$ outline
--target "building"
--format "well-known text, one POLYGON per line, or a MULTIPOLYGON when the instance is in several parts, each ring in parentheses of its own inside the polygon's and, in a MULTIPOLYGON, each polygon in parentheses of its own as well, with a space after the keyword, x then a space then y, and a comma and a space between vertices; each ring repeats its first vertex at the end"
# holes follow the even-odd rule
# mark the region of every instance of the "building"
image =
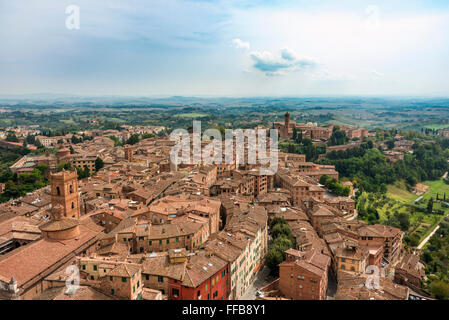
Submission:
POLYGON ((141 269, 139 265, 123 263, 121 263, 105 275, 101 280, 101 288, 104 292, 108 292, 111 296, 115 296, 129 300, 142 300, 142 293, 143 285, 141 275, 141 269))
POLYGON ((228 263, 224 260, 210 253, 202 251, 198 251, 193 254, 188 256, 188 260, 184 277, 182 281, 174 279, 169 279, 169 300, 227 300, 228 296, 228 263))
POLYGON ((424 264, 420 262, 420 258, 418 255, 407 253, 403 258, 398 264, 395 268, 394 273, 394 280, 395 282, 409 287, 414 290, 419 290, 421 287, 421 283, 425 275, 424 264))
POLYGON ((330 257, 321 253, 314 249, 304 252, 292 249, 285 251, 286 256, 286 260, 279 265, 279 289, 282 296, 288 299, 299 300, 325 300, 326 296, 328 281, 328 270, 331 261, 330 257))
POLYGON ((67 171, 63 170, 63 171, 50 175, 51 188, 52 204, 54 206, 58 205, 62 207, 64 217, 69 218, 79 219, 80 215, 80 200, 78 188, 78 182, 77 175, 76 171, 67 171))

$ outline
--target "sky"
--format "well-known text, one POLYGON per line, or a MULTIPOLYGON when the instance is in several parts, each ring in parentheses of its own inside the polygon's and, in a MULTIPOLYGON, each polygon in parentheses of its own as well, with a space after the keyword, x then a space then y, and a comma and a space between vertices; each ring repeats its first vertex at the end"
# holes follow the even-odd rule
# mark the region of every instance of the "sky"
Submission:
POLYGON ((449 96, 449 1, 415 0, 366 1, 362 0, 257 0, 0 0, 0 94, 15 95, 37 93, 69 94, 95 96, 109 95, 130 96, 315 96, 355 95, 378 96, 449 96), (79 21, 75 11, 70 10, 73 5, 79 10, 79 21))

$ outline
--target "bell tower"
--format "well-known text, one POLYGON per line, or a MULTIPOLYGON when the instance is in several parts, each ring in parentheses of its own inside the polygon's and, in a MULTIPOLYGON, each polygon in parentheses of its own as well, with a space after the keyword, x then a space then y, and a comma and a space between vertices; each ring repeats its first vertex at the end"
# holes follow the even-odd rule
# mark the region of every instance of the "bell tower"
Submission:
POLYGON ((80 199, 78 190, 78 186, 77 171, 68 171, 62 170, 62 171, 50 175, 51 191, 51 196, 52 208, 61 207, 60 218, 66 218, 79 219, 80 215, 80 199))
POLYGON ((285 126, 287 129, 288 131, 290 119, 290 115, 289 112, 286 112, 285 117, 285 126))

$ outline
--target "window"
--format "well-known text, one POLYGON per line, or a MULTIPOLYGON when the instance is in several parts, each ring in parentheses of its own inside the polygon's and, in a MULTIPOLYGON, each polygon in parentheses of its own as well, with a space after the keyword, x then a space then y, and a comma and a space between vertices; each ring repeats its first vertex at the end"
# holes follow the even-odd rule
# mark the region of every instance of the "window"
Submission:
POLYGON ((346 262, 346 259, 345 258, 341 258, 341 262, 346 262))
POLYGON ((200 298, 201 294, 201 292, 199 289, 197 292, 197 298, 200 298))
POLYGON ((133 286, 133 293, 135 293, 135 286, 133 286))
POLYGON ((166 244, 169 244, 169 239, 166 239, 166 244))
POLYGON ((292 278, 293 278, 293 273, 289 276, 292 278))
POLYGON ((74 209, 74 202, 71 203, 71 208, 74 209))
POLYGON ((344 270, 345 270, 345 265, 341 265, 341 269, 344 270))
POLYGON ((144 252, 144 248, 142 247, 140 247, 140 253, 143 253, 144 252))
POLYGON ((212 288, 215 284, 215 279, 212 279, 212 288))
POLYGON ((146 274, 145 276, 146 280, 149 280, 149 274, 146 274))
POLYGON ((56 187, 57 195, 60 196, 61 195, 60 191, 60 187, 58 186, 56 187))
POLYGON ((123 241, 126 242, 128 240, 125 238, 123 238, 123 241))
POLYGON ((85 270, 86 270, 86 265, 82 265, 82 269, 85 270))
POLYGON ((152 246, 152 241, 149 241, 149 246, 152 246))
POLYGON ((160 239, 159 242, 159 244, 162 244, 162 239, 160 239))
POLYGON ((187 239, 190 239, 190 235, 187 235, 187 239))
POLYGON ((114 289, 111 289, 111 295, 114 295, 115 291, 114 289))
POLYGON ((205 289, 207 292, 208 288, 207 283, 205 286, 205 289))
POLYGON ((177 289, 172 289, 172 295, 174 296, 178 296, 179 294, 179 290, 177 289))
POLYGON ((127 282, 127 281, 126 277, 122 277, 122 282, 127 282))
POLYGON ((213 298, 219 297, 218 296, 218 291, 215 291, 213 294, 213 298))
POLYGON ((158 282, 162 283, 163 281, 163 276, 158 276, 158 282))
POLYGON ((71 185, 70 184, 69 189, 70 194, 74 193, 73 192, 73 186, 71 185))
POLYGON ((93 270, 96 271, 97 271, 97 265, 93 265, 93 270))
POLYGON ((179 238, 177 236, 176 238, 176 242, 179 242, 179 238))

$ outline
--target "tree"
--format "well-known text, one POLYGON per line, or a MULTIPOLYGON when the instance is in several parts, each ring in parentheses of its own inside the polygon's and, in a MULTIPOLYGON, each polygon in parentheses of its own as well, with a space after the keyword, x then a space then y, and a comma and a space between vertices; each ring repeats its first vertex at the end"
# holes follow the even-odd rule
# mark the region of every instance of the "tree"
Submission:
POLYGON ((435 298, 445 300, 449 299, 449 284, 443 281, 435 281, 430 284, 430 287, 432 294, 435 298))
POLYGON ((408 214, 404 212, 400 212, 397 217, 400 225, 401 230, 403 231, 407 231, 410 227, 410 218, 408 214))
POLYGON ((433 204, 434 202, 432 196, 428 201, 427 207, 427 211, 428 213, 432 213, 433 211, 433 204))
POLYGON ((388 140, 384 143, 386 143, 387 148, 391 150, 392 148, 393 150, 394 146, 395 141, 393 140, 388 140))
POLYGON ((277 224, 272 228, 271 233, 274 239, 282 235, 284 235, 290 238, 292 236, 291 231, 291 230, 288 224, 277 224))
POLYGON ((7 134, 6 141, 11 142, 19 142, 19 140, 15 134, 14 132, 10 132, 7 134))
POLYGON ((278 272, 278 265, 283 262, 283 254, 279 249, 275 248, 270 248, 268 251, 265 261, 266 266, 269 268, 271 273, 273 274, 277 274, 278 272))
POLYGON ((102 159, 99 157, 97 157, 95 161, 95 170, 98 171, 102 168, 104 167, 104 163, 102 159))
POLYGON ((129 139, 126 142, 126 144, 133 145, 139 142, 139 136, 138 134, 134 134, 132 135, 131 135, 129 139))

